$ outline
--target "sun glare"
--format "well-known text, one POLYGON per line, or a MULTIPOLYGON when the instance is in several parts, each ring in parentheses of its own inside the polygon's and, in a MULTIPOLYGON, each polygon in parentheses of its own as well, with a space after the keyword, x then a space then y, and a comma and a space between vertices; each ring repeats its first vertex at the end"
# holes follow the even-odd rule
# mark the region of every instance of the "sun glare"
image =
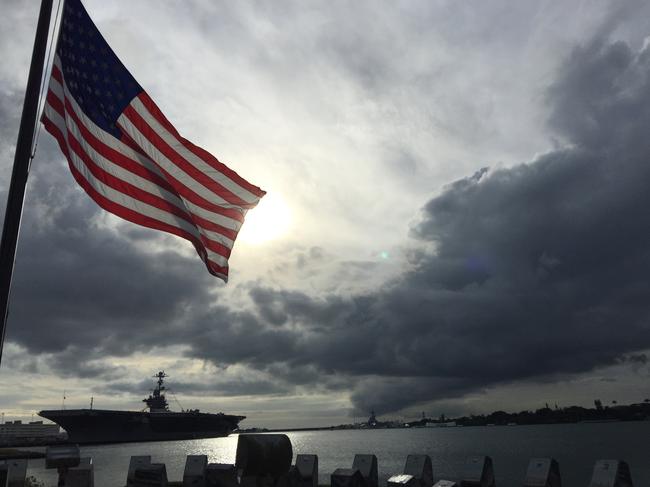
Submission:
POLYGON ((260 244, 280 237, 286 232, 289 227, 291 218, 290 210, 282 198, 276 194, 266 194, 260 201, 257 207, 247 213, 244 223, 237 239, 250 244, 260 244))

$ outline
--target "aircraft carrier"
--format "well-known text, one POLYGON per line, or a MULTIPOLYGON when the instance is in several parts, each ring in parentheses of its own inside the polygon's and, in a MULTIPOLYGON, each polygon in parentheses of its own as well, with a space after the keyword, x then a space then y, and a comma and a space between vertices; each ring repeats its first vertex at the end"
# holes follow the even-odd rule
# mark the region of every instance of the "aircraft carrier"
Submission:
POLYGON ((143 411, 131 411, 87 409, 40 410, 39 415, 56 423, 67 431, 69 442, 83 444, 157 441, 209 438, 226 436, 236 429, 245 416, 230 415, 222 413, 202 413, 198 410, 184 410, 180 412, 170 411, 164 394, 165 388, 164 384, 165 373, 161 370, 156 376, 158 385, 149 396, 143 400, 147 405, 143 411))

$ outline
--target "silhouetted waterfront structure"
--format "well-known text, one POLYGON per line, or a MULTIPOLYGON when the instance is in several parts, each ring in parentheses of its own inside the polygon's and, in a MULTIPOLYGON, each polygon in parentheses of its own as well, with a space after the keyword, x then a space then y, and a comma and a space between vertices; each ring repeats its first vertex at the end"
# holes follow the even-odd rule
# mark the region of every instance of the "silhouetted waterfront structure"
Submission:
MULTIPOLYGON (((458 426, 514 425, 571 423, 584 422, 639 421, 650 419, 650 403, 646 402, 627 405, 617 405, 610 407, 603 407, 598 400, 595 408, 586 408, 578 406, 571 406, 563 408, 552 409, 548 406, 532 411, 523 411, 515 413, 500 411, 493 412, 486 415, 477 415, 465 416, 452 419, 445 417, 445 421, 449 426, 454 423, 458 426)), ((441 423, 440 419, 436 420, 426 418, 408 423, 412 427, 417 427, 441 423)))
POLYGON ((377 419, 376 418, 375 411, 373 410, 372 409, 371 414, 367 422, 368 427, 376 427, 378 423, 377 419))
MULTIPOLYGON (((292 466, 293 448, 288 437, 282 434, 268 435, 239 435, 235 464, 208 463, 207 455, 187 455, 182 482, 183 487, 316 487, 318 476, 318 456, 301 454, 296 456, 296 464, 292 466)), ((435 484, 439 487, 495 487, 499 484, 492 458, 488 456, 474 456, 467 458, 456 479, 441 479, 432 468, 433 463, 428 455, 409 455, 401 472, 396 472, 387 479, 387 487, 431 487, 435 484)), ((74 446, 48 448, 46 455, 46 467, 59 469, 59 486, 80 487, 91 487, 95 484, 92 458, 81 458, 79 448, 74 446)), ((331 487, 379 487, 377 457, 372 453, 355 454, 351 467, 336 468, 330 477, 331 487)), ((165 463, 153 463, 151 456, 132 456, 126 476, 126 487, 167 487, 169 482, 165 463)), ((625 461, 615 460, 597 460, 594 465, 589 483, 585 482, 588 487, 633 487, 631 469, 625 461)), ((523 487, 562 487, 559 462, 552 458, 532 458, 529 463, 522 483, 523 487)), ((0 477, 9 473, 16 486, 25 480, 26 462, 3 470, 0 465, 0 477)))

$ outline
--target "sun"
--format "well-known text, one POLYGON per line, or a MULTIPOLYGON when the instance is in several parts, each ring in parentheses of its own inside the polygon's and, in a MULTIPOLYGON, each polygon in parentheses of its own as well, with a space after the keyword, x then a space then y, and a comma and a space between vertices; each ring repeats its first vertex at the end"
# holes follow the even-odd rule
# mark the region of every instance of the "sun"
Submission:
POLYGON ((267 194, 260 201, 256 208, 250 210, 247 214, 243 225, 237 239, 250 244, 261 244, 280 237, 286 233, 291 223, 291 213, 288 206, 280 195, 276 194, 267 194))

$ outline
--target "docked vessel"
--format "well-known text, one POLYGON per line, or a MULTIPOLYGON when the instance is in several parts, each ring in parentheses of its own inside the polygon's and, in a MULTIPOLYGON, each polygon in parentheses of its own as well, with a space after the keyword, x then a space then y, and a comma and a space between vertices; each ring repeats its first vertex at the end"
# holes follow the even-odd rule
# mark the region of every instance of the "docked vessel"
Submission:
POLYGON ((164 392, 167 388, 163 385, 166 374, 161 370, 156 376, 158 385, 149 396, 143 400, 147 405, 143 411, 130 411, 87 409, 40 410, 39 415, 56 423, 66 430, 70 442, 83 444, 177 440, 220 437, 226 436, 236 429, 245 416, 229 415, 221 413, 202 413, 197 409, 178 412, 170 411, 164 392))

